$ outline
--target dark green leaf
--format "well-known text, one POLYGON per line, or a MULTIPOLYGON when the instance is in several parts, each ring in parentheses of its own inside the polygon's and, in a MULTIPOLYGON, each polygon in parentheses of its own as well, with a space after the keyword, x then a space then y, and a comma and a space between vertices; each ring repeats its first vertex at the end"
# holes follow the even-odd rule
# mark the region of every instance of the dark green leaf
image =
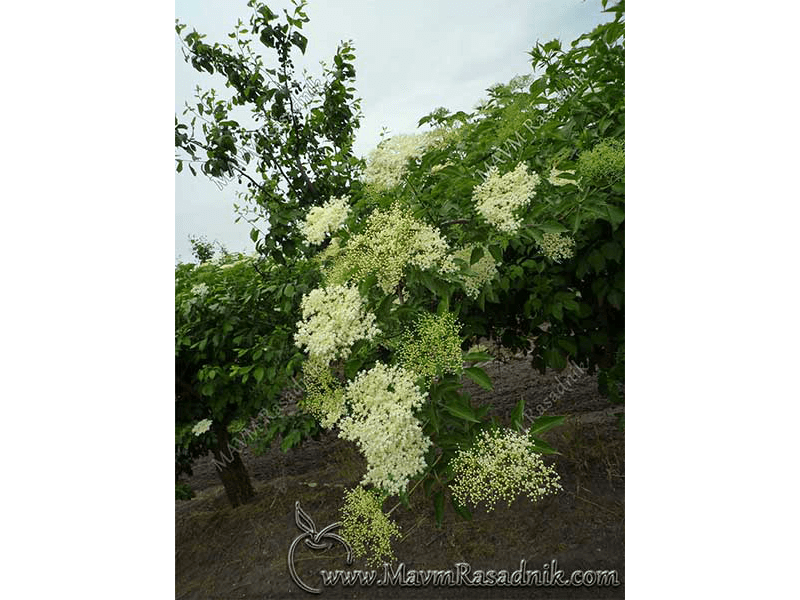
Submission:
POLYGON ((482 247, 476 246, 473 250, 470 257, 470 265, 477 263, 484 255, 484 251, 482 247))
POLYGON ((609 221, 616 227, 624 221, 624 210, 615 206, 611 206, 607 206, 608 216, 609 221))
POLYGON ((567 228, 555 221, 549 221, 545 223, 538 226, 540 230, 546 233, 561 233, 569 231, 567 228))
POLYGON ((532 451, 542 454, 560 454, 548 444, 542 440, 530 436, 531 441, 533 442, 530 447, 532 451))
POLYGON ((528 434, 533 438, 533 436, 541 433, 564 423, 566 416, 542 416, 535 420, 531 426, 528 434))
POLYGON ((477 423, 480 421, 476 416, 474 411, 463 398, 463 397, 457 394, 452 394, 452 398, 448 393, 449 400, 444 404, 444 408, 453 415, 461 419, 471 422, 477 423))
POLYGON ((511 415, 511 422, 512 426, 519 430, 521 430, 523 426, 523 421, 524 407, 525 403, 524 398, 521 397, 511 415))
POLYGON ((472 352, 470 353, 464 354, 463 360, 466 362, 481 362, 494 360, 494 357, 487 353, 483 352, 472 352))
POLYGON ((444 503, 444 497, 443 492, 440 490, 435 493, 434 498, 434 505, 436 526, 441 527, 443 519, 444 503))
POLYGON ((487 390, 491 390, 493 386, 491 380, 485 372, 480 367, 469 367, 464 370, 464 373, 477 384, 487 390))
POLYGON ((466 520, 472 520, 472 515, 468 508, 459 504, 451 494, 450 500, 451 498, 451 504, 457 514, 466 520))

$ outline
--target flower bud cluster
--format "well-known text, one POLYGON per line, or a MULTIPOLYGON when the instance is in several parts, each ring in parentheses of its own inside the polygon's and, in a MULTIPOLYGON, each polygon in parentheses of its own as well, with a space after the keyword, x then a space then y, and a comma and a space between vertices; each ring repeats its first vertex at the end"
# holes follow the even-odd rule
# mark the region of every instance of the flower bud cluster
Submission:
POLYGON ((539 182, 539 176, 535 173, 529 173, 524 163, 519 163, 514 170, 501 176, 496 165, 491 167, 484 182, 475 187, 473 191, 473 200, 480 215, 499 231, 510 234, 515 232, 523 225, 519 215, 520 210, 526 206, 535 194, 535 189, 539 182))
POLYGON ((327 364, 336 359, 345 359, 349 357, 352 345, 359 340, 372 340, 379 332, 375 322, 375 316, 364 309, 364 301, 356 287, 342 285, 315 289, 304 297, 301 304, 302 312, 302 319, 298 324, 298 329, 295 335, 295 344, 301 348, 306 347, 309 357, 327 364))
POLYGON ((345 491, 344 503, 341 510, 341 517, 342 526, 340 530, 341 536, 351 547, 356 557, 367 557, 367 563, 372 566, 378 566, 384 562, 390 562, 394 560, 394 556, 391 546, 391 539, 400 537, 400 531, 398 525, 390 519, 388 515, 383 512, 380 495, 374 490, 367 490, 359 486, 350 490, 345 491))
POLYGON ((305 393, 300 403, 303 410, 315 417, 322 427, 328 429, 332 428, 345 411, 344 396, 344 390, 329 368, 328 364, 315 360, 307 360, 303 365, 305 393))
POLYGON ((428 313, 423 315, 403 336, 397 352, 398 362, 407 370, 424 379, 426 386, 430 384, 434 377, 439 375, 460 373, 463 365, 461 346, 460 327, 453 313, 433 314, 428 313))
POLYGON ((563 260, 567 260, 573 257, 575 252, 575 240, 570 236, 561 234, 547 233, 542 234, 542 241, 537 244, 544 255, 555 263, 559 263, 563 260))
POLYGON ((461 504, 483 505, 489 510, 493 510, 497 501, 503 500, 510 504, 516 497, 524 495, 534 502, 561 489, 560 478, 552 466, 546 466, 541 457, 530 448, 533 443, 524 435, 511 430, 482 431, 471 448, 458 452, 451 462, 455 478, 451 488, 454 498, 461 504))
POLYGON ((614 139, 608 139, 600 142, 591 150, 580 154, 577 163, 577 172, 582 179, 595 185, 600 185, 612 183, 624 178, 625 162, 624 142, 614 139))
MULTIPOLYGON (((385 293, 391 293, 396 289, 408 266, 414 266, 422 270, 437 270, 441 272, 450 272, 457 269, 448 255, 449 246, 439 230, 417 219, 408 210, 396 205, 388 210, 376 210, 370 215, 363 233, 353 236, 346 248, 344 263, 361 279, 372 273, 378 278, 378 284, 385 293)), ((347 271, 343 266, 339 266, 342 272, 347 271)))
POLYGON ((304 222, 300 228, 302 234, 309 245, 321 244, 327 237, 339 229, 345 222, 350 212, 349 197, 344 196, 340 198, 331 197, 324 205, 311 208, 307 214, 304 222))
POLYGON ((410 478, 422 471, 426 465, 424 456, 432 442, 423 434, 422 426, 413 411, 422 405, 424 397, 414 382, 413 375, 401 367, 390 367, 379 362, 373 369, 358 374, 345 390, 345 399, 351 408, 351 414, 339 420, 340 438, 355 441, 367 461, 367 471, 361 484, 371 484, 391 494, 398 494, 404 490, 410 478))

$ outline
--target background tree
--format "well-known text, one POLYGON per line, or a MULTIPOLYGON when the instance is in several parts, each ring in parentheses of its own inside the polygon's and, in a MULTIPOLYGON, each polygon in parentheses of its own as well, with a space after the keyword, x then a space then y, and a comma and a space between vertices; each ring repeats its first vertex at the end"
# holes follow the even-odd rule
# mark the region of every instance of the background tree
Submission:
POLYGON ((248 421, 263 411, 273 415, 273 435, 284 433, 285 450, 299 442, 302 436, 315 434, 318 426, 306 415, 282 416, 277 408, 281 392, 290 387, 299 373, 302 355, 293 343, 294 315, 299 297, 311 288, 316 275, 305 261, 295 261, 279 266, 271 260, 241 255, 229 255, 216 262, 207 262, 200 265, 182 264, 176 268, 176 370, 175 391, 176 413, 176 474, 191 473, 191 461, 211 450, 229 501, 235 506, 253 498, 253 489, 236 445, 231 443, 234 422, 248 421), (205 419, 211 420, 210 430, 197 436, 191 429, 205 419))
POLYGON ((259 251, 280 262, 298 252, 296 224, 309 207, 350 192, 361 163, 351 152, 360 117, 360 101, 354 97, 355 67, 351 42, 343 42, 319 79, 298 79, 292 57, 294 51, 306 52, 307 38, 300 32, 307 20, 304 1, 293 0, 294 12, 284 11, 283 20, 265 5, 255 1, 247 3, 254 10, 247 27, 241 20, 229 37, 233 42, 208 44, 199 32, 184 33, 185 25, 176 23, 176 31, 183 42, 185 59, 197 70, 222 74, 233 96, 228 99, 219 98, 215 90, 198 91, 195 104, 187 106, 185 113, 192 116, 189 123, 175 122, 176 168, 181 172, 185 162, 194 174, 199 163, 201 172, 211 177, 235 177, 247 183, 243 216, 254 225, 251 235, 259 251), (269 236, 255 223, 261 218, 269 223, 269 236), (255 49, 260 44, 269 52, 266 58, 255 49), (234 118, 234 111, 248 121, 242 124, 234 118))

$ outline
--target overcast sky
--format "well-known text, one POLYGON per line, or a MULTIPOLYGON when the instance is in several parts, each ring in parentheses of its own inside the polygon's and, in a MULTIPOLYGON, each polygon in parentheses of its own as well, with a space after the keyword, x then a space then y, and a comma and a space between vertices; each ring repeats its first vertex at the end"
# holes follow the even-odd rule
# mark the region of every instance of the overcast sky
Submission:
MULTIPOLYGON (((472 109, 489 86, 532 71, 527 53, 537 40, 542 42, 557 38, 567 43, 611 16, 602 12, 600 0, 338 0, 311 0, 306 11, 311 21, 303 27, 309 42, 305 57, 297 53, 295 63, 299 72, 305 67, 313 77, 321 74, 320 59, 330 63, 340 41, 350 39, 354 41, 357 95, 362 98, 363 120, 355 142, 356 154, 364 155, 377 144, 383 126, 393 133, 413 133, 420 118, 441 105, 453 111, 472 109)), ((201 174, 194 178, 186 169, 175 177, 176 259, 191 261, 190 233, 222 242, 230 251, 253 251, 247 223, 234 224, 236 191, 245 187, 232 183, 221 190, 201 174)), ((238 19, 248 23, 250 12, 246 0, 176 0, 176 19, 206 35, 206 42, 226 42, 238 19)), ((192 101, 195 85, 224 91, 223 78, 198 73, 184 61, 176 35, 175 52, 175 109, 180 118, 186 101, 192 101)), ((266 2, 274 12, 291 5, 287 0, 266 2)))

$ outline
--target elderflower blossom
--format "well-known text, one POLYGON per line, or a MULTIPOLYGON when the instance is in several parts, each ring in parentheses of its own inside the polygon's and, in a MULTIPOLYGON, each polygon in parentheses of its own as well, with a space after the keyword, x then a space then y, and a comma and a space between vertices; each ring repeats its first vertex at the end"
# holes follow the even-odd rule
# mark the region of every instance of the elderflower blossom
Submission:
POLYGON ((359 486, 345 492, 344 501, 341 511, 341 519, 342 525, 340 531, 341 536, 351 547, 356 557, 366 556, 368 565, 377 566, 384 562, 390 562, 394 560, 394 556, 391 546, 391 539, 400 537, 400 531, 398 525, 389 518, 382 510, 382 504, 379 494, 374 490, 370 491, 359 486))
POLYGON ((351 405, 351 415, 339 421, 340 437, 346 440, 355 441, 367 461, 367 471, 360 483, 374 485, 392 494, 401 494, 410 479, 426 467, 425 454, 432 442, 423 434, 421 422, 414 416, 413 411, 422 405, 424 397, 414 382, 413 375, 401 367, 390 367, 378 362, 373 369, 358 374, 345 390, 345 400, 351 405))
POLYGON ((553 233, 543 233, 542 240, 538 244, 543 254, 555 263, 559 263, 563 260, 568 260, 574 256, 575 246, 575 240, 570 236, 553 233))
POLYGON ((623 142, 615 139, 608 139, 600 142, 590 151, 582 152, 579 156, 577 166, 577 172, 583 179, 596 185, 612 183, 624 178, 625 160, 625 154, 623 142))
POLYGON ((200 283, 193 286, 190 292, 195 296, 202 299, 208 294, 209 290, 208 286, 204 283, 200 283))
POLYGON ((409 160, 421 156, 432 142, 431 137, 425 133, 412 135, 397 135, 383 141, 370 153, 367 159, 367 166, 364 173, 365 182, 379 189, 389 189, 399 184, 406 170, 406 166, 409 160))
POLYGON ((355 342, 362 339, 371 340, 380 332, 375 324, 375 316, 364 309, 364 302, 357 288, 349 286, 333 286, 314 290, 304 296, 301 304, 302 314, 302 321, 298 322, 298 330, 295 335, 296 345, 301 348, 305 345, 310 358, 327 363, 338 358, 345 359, 350 355, 350 349, 355 342))
POLYGON ((209 419, 204 419, 196 423, 192 429, 192 433, 196 436, 198 436, 208 431, 213 421, 209 419))
POLYGON ((344 400, 344 391, 326 363, 315 360, 308 360, 303 364, 304 382, 306 393, 300 401, 301 407, 308 413, 315 417, 323 428, 329 429, 334 426, 345 411, 344 400))
POLYGON ((535 189, 539 182, 539 176, 535 173, 528 173, 527 166, 520 162, 514 170, 501 176, 497 167, 492 165, 484 182, 474 188, 473 197, 478 212, 483 218, 500 231, 506 233, 513 233, 521 227, 522 222, 518 215, 518 211, 526 206, 535 194, 535 189))
POLYGON ((456 481, 450 488, 454 497, 462 506, 470 503, 474 505, 483 504, 489 510, 493 510, 498 500, 503 500, 510 504, 517 496, 525 495, 534 502, 561 489, 559 476, 552 466, 545 465, 540 455, 531 450, 531 441, 523 434, 510 430, 482 431, 472 447, 458 452, 451 463, 456 481))
POLYGON ((331 197, 324 205, 311 208, 307 214, 304 222, 301 226, 301 232, 309 245, 321 244, 325 239, 343 225, 350 212, 349 197, 344 196, 340 198, 331 197))
MULTIPOLYGON (((462 274, 462 284, 468 297, 475 298, 479 295, 485 284, 494 279, 497 272, 497 263, 491 254, 484 248, 484 254, 476 263, 469 266, 469 271, 462 274)), ((471 245, 458 250, 454 255, 454 257, 462 260, 469 264, 475 246, 471 245)))
POLYGON ((406 369, 423 378, 428 386, 436 375, 460 373, 463 365, 461 348, 460 327, 454 315, 450 313, 444 313, 440 315, 428 314, 423 315, 412 328, 403 335, 397 354, 399 363, 406 369))
POLYGON ((385 293, 393 293, 403 276, 405 269, 410 265, 423 270, 437 270, 443 273, 457 270, 448 255, 449 247, 439 230, 417 219, 408 211, 395 204, 391 209, 374 211, 369 217, 364 232, 353 237, 346 248, 345 257, 339 267, 339 275, 343 276, 352 270, 360 279, 372 273, 378 278, 378 284, 385 293))

